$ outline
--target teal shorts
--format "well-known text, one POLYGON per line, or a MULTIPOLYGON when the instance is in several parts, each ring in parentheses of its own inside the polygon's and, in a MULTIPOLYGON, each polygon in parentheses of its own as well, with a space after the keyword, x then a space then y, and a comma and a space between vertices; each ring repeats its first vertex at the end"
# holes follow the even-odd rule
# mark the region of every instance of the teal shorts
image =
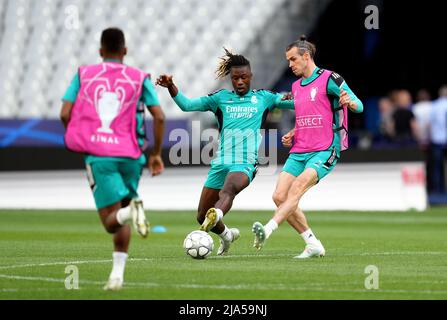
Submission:
POLYGON ((140 160, 127 159, 124 161, 103 161, 99 160, 86 164, 87 176, 94 198, 97 209, 100 209, 111 205, 126 199, 132 199, 138 197, 137 189, 142 172, 143 166, 140 160))
POLYGON ((208 176, 204 186, 208 188, 217 189, 219 190, 222 189, 226 178, 229 173, 237 172, 241 172, 248 176, 250 183, 251 183, 255 176, 257 172, 257 164, 212 164, 209 173, 208 171, 208 176))
POLYGON ((296 177, 302 173, 306 168, 312 168, 316 170, 318 175, 318 180, 322 179, 333 170, 339 158, 339 156, 335 148, 333 148, 328 150, 315 152, 305 153, 291 153, 288 158, 282 170, 296 177))

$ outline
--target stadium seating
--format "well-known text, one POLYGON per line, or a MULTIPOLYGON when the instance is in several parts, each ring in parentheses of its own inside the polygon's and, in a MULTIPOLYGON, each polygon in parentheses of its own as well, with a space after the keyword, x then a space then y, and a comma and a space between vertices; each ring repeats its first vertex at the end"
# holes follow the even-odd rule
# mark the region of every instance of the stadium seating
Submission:
MULTIPOLYGON (((226 84, 215 80, 214 72, 225 45, 240 53, 251 53, 254 62, 268 59, 277 48, 263 46, 256 57, 256 49, 265 35, 276 46, 275 39, 286 33, 288 26, 281 25, 284 29, 268 33, 269 26, 277 27, 271 20, 278 16, 284 18, 284 12, 290 12, 290 6, 301 8, 302 4, 310 1, 276 0, 215 0, 211 1, 191 0, 162 1, 156 0, 137 0, 125 2, 116 0, 0 0, 0 94, 2 101, 0 108, 0 118, 26 118, 31 117, 58 118, 61 97, 69 84, 79 65, 99 62, 98 50, 100 34, 105 27, 116 26, 125 30, 129 52, 125 62, 150 72, 155 77, 163 72, 173 74, 178 85, 187 95, 192 97, 206 94, 226 84)), ((281 49, 280 55, 265 68, 261 68, 257 81, 267 85, 276 80, 271 68, 285 67, 281 49)), ((165 91, 158 90, 161 102, 169 117, 174 118, 187 116, 176 107, 165 91)), ((283 46, 289 39, 288 35, 279 45, 283 46)), ((294 37, 300 31, 292 30, 294 37)))

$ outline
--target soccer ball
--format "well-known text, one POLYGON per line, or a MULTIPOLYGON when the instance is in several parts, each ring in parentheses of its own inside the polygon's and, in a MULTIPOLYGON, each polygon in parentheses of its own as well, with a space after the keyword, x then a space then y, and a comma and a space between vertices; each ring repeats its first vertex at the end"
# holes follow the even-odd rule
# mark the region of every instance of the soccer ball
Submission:
POLYGON ((212 237, 205 231, 195 230, 188 234, 185 239, 183 243, 183 247, 185 250, 186 254, 195 259, 204 259, 210 255, 213 250, 214 245, 212 237))

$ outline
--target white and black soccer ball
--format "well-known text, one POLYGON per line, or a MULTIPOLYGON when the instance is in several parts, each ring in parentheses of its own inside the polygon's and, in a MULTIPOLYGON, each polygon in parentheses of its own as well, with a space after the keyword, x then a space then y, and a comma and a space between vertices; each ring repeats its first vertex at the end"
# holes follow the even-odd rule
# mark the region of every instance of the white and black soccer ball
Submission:
POLYGON ((213 240, 211 236, 205 231, 195 230, 188 234, 183 242, 183 246, 185 250, 186 254, 195 259, 204 259, 210 255, 213 250, 214 246, 213 240))

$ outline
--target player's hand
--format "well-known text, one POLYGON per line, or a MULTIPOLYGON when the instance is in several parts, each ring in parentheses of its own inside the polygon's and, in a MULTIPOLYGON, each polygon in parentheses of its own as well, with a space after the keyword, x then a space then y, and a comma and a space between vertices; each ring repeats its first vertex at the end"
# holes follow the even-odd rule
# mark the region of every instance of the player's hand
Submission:
POLYGON ((283 146, 288 148, 292 146, 293 142, 294 134, 294 130, 292 130, 286 134, 282 137, 281 141, 283 145, 283 146))
POLYGON ((148 168, 150 172, 153 177, 161 174, 164 170, 164 164, 160 154, 150 154, 148 165, 148 168))
POLYGON ((164 75, 160 75, 156 81, 156 84, 167 88, 171 87, 174 83, 173 82, 173 76, 171 75, 162 74, 164 75))
POLYGON ((342 89, 340 89, 340 95, 339 102, 340 106, 348 106, 350 105, 352 100, 351 99, 348 93, 342 89))
POLYGON ((281 100, 283 101, 286 100, 294 100, 294 97, 292 93, 290 92, 288 92, 284 94, 281 100))

